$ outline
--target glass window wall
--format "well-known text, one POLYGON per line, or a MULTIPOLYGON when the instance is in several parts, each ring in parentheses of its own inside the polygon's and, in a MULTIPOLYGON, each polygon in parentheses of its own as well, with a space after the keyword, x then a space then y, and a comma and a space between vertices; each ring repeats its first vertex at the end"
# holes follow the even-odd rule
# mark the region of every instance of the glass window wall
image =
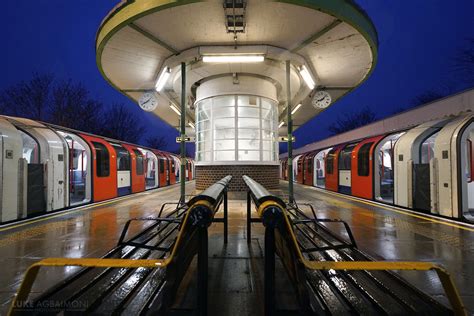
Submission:
POLYGON ((198 102, 196 108, 196 158, 197 162, 234 162, 238 161, 253 162, 278 162, 278 144, 277 140, 278 124, 278 112, 276 102, 262 97, 229 95, 205 99, 198 102))

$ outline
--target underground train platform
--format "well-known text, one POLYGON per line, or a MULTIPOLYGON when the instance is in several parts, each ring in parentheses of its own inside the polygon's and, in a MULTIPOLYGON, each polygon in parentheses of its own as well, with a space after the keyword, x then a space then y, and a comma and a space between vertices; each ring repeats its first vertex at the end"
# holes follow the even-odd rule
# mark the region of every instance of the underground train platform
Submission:
MULTIPOLYGON (((452 276, 467 310, 472 312, 474 308, 473 301, 473 252, 474 226, 445 219, 432 217, 410 211, 310 187, 295 184, 295 199, 306 213, 311 213, 304 203, 313 205, 317 218, 341 219, 348 224, 359 249, 375 260, 431 262, 443 266, 452 276)), ((156 217, 161 205, 179 196, 179 186, 171 186, 89 206, 13 224, 0 229, 3 274, 0 281, 2 285, 0 314, 6 314, 28 267, 41 259, 52 257, 85 258, 100 258, 117 245, 126 222, 130 219, 156 217)), ((209 228, 208 253, 208 315, 263 315, 265 296, 265 227, 260 223, 252 223, 252 234, 249 244, 247 239, 246 200, 229 199, 228 204, 228 243, 224 244, 223 226, 213 222, 209 228)), ((191 314, 196 308, 198 294, 196 273, 198 262, 194 259, 182 280, 173 303, 173 314, 191 314)), ((277 259, 275 269, 276 276, 275 285, 276 309, 281 315, 291 314, 298 315, 298 304, 293 287, 285 271, 283 261, 277 259)), ((438 302, 450 306, 441 284, 434 271, 397 271, 403 278, 438 302)), ((80 267, 43 267, 31 290, 30 299, 37 297, 53 285, 65 280, 79 271, 80 267)), ((131 236, 145 230, 151 223, 138 221, 131 224, 128 232, 131 236)), ((328 228, 344 239, 350 238, 340 223, 326 223, 328 228)), ((280 189, 275 194, 286 198, 288 182, 280 180, 280 189)), ((195 182, 186 183, 186 192, 195 192, 195 182)), ((222 218, 222 211, 218 211, 215 217, 222 218)), ((126 283, 120 286, 126 291, 126 283)))

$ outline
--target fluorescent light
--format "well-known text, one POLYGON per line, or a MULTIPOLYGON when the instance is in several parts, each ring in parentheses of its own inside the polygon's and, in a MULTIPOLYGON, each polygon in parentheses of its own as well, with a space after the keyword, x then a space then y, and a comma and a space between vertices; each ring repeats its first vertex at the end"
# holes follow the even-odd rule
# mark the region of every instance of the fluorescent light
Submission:
POLYGON ((312 90, 313 90, 315 86, 315 82, 312 77, 306 66, 303 65, 300 69, 300 71, 299 71, 305 82, 308 87, 312 90))
POLYGON ((162 90, 170 76, 171 72, 171 71, 169 67, 165 67, 161 73, 156 83, 155 88, 157 92, 160 92, 162 90))
POLYGON ((262 55, 206 55, 208 56, 203 56, 202 60, 206 63, 244 63, 263 62, 264 60, 264 56, 262 55))
POLYGON ((296 113, 302 105, 302 103, 299 103, 291 112, 292 115, 296 113))
POLYGON ((188 125, 194 129, 195 129, 195 125, 191 122, 189 122, 188 125))
POLYGON ((181 114, 181 113, 177 107, 173 104, 171 102, 170 107, 174 112, 180 116, 181 114))
POLYGON ((280 128, 284 125, 284 121, 280 122, 280 123, 278 127, 280 128))

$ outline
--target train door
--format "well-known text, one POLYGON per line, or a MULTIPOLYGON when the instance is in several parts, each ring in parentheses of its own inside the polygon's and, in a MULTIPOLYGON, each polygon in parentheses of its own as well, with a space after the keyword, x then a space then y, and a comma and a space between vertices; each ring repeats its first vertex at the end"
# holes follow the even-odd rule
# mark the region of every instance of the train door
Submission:
POLYGON ((340 145, 333 148, 327 153, 325 161, 325 188, 332 191, 338 191, 339 176, 338 169, 338 163, 339 153, 345 145, 340 145))
POLYGON ((338 167, 339 176, 338 179, 338 192, 348 194, 352 194, 352 187, 351 189, 352 183, 351 175, 352 161, 352 152, 357 144, 350 144, 345 147, 339 152, 338 167))
POLYGON ((167 160, 163 153, 162 153, 158 151, 154 151, 157 156, 158 160, 159 180, 159 185, 160 187, 164 187, 168 185, 168 181, 167 172, 168 165, 167 160))
POLYGON ((412 181, 413 199, 413 208, 419 210, 430 212, 431 208, 431 191, 430 182, 431 178, 430 171, 430 165, 431 161, 434 157, 434 147, 436 138, 439 132, 435 132, 435 133, 425 138, 425 140, 421 143, 420 148, 419 161, 413 161, 412 181))
POLYGON ((301 165, 299 165, 300 157, 301 159, 302 155, 298 155, 293 159, 292 163, 293 171, 292 179, 295 183, 297 180, 299 172, 300 174, 301 172, 301 165))
POLYGON ((380 141, 376 146, 374 150, 375 163, 374 164, 374 196, 375 200, 386 203, 393 204, 394 202, 394 185, 395 181, 394 174, 394 148, 397 141, 405 132, 398 133, 389 135, 380 141))
POLYGON ((118 196, 122 196, 127 195, 132 193, 131 186, 132 186, 131 179, 131 157, 129 151, 119 144, 111 143, 115 151, 116 156, 117 172, 117 192, 118 196))
POLYGON ((314 161, 313 166, 313 185, 317 187, 324 188, 325 188, 325 182, 326 174, 325 163, 327 154, 333 149, 331 148, 327 148, 329 149, 322 150, 318 152, 315 156, 313 160, 314 161))
POLYGON ((460 200, 459 204, 461 207, 462 216, 469 221, 474 221, 474 123, 470 123, 463 132, 459 141, 460 155, 460 169, 461 173, 459 178, 461 183, 460 194, 460 200))
POLYGON ((175 180, 175 183, 180 182, 181 178, 180 173, 181 171, 180 160, 177 156, 173 155, 170 155, 170 158, 172 162, 171 168, 172 166, 171 173, 172 173, 175 180))
POLYGON ((88 144, 80 137, 72 133, 61 131, 57 131, 58 134, 63 137, 68 147, 68 172, 69 178, 68 182, 69 194, 69 205, 74 206, 90 202, 92 197, 92 190, 91 186, 92 182, 91 175, 91 150, 88 144))
POLYGON ((304 180, 305 172, 305 161, 307 154, 304 154, 300 156, 297 164, 298 171, 297 175, 296 180, 298 183, 303 184, 304 180))
POLYGON ((309 152, 305 158, 304 167, 304 171, 303 184, 308 185, 313 185, 313 164, 315 153, 316 152, 309 152))
POLYGON ((108 142, 101 138, 82 134, 78 135, 87 142, 91 149, 93 163, 91 163, 93 186, 93 191, 92 198, 94 202, 100 201, 117 197, 117 161, 115 158, 115 152, 113 147, 108 142))
POLYGON ((168 168, 168 185, 171 185, 176 184, 178 178, 179 180, 180 178, 179 176, 177 179, 177 176, 176 169, 180 169, 180 164, 176 164, 173 155, 171 155, 167 154, 168 168))
POLYGON ((354 149, 352 159, 351 182, 351 194, 354 196, 360 197, 368 199, 373 199, 373 191, 374 181, 373 170, 374 166, 373 161, 375 144, 376 144, 385 137, 383 136, 377 136, 362 140, 354 149))
POLYGON ((130 156, 131 178, 131 193, 143 192, 145 189, 145 167, 144 163, 145 159, 142 153, 136 146, 128 144, 121 144, 128 151, 130 156))
POLYGON ((26 214, 23 216, 31 216, 45 212, 46 208, 46 201, 44 181, 44 166, 40 161, 40 147, 38 142, 30 135, 20 130, 23 145, 22 152, 22 157, 26 163, 26 214))
POLYGON ((158 159, 154 153, 150 151, 145 149, 139 148, 144 157, 144 161, 145 171, 144 169, 145 177, 145 188, 146 190, 155 188, 159 186, 159 180, 158 182, 159 177, 158 168, 158 159))
POLYGON ((19 197, 23 196, 22 192, 18 192, 19 188, 23 190, 23 186, 21 184, 23 177, 19 176, 21 173, 19 169, 22 159, 22 139, 18 130, 9 122, 5 119, 0 117, 0 222, 8 222, 23 217, 24 206, 20 204, 25 200, 20 198, 18 199, 12 197, 19 197))

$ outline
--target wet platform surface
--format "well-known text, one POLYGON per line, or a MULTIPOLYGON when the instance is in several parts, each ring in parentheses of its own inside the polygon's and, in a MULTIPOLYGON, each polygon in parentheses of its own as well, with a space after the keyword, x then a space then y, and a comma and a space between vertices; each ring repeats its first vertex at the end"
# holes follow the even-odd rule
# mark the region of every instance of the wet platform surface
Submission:
MULTIPOLYGON (((415 260, 435 262, 444 265, 453 276, 469 311, 474 311, 474 229, 438 220, 415 217, 407 213, 398 213, 389 207, 368 204, 308 187, 295 184, 295 197, 300 202, 309 202, 314 205, 320 218, 341 218, 349 223, 360 248, 377 259, 411 261, 415 260)), ((174 186, 126 197, 119 201, 104 202, 100 205, 36 220, 8 228, 0 228, 0 249, 3 272, 0 276, 0 315, 5 314, 9 304, 21 281, 25 270, 34 262, 47 257, 100 257, 116 245, 125 222, 130 218, 156 216, 161 203, 175 200, 179 193, 179 186, 174 186)), ((263 315, 263 226, 253 223, 252 238, 249 248, 246 238, 246 201, 231 200, 229 204, 229 241, 227 245, 223 245, 222 224, 216 223, 211 226, 209 234, 209 312, 213 315, 263 315)), ((441 285, 434 272, 404 272, 400 273, 421 289, 446 303, 441 285)), ((175 308, 182 311, 191 310, 195 305, 195 262, 193 262, 180 288, 175 308)), ((294 311, 296 307, 291 286, 281 265, 277 262, 277 302, 279 310, 294 311)), ((34 294, 76 272, 77 268, 49 268, 42 271, 34 288, 34 294)), ((148 224, 138 223, 131 227, 131 233, 140 231, 148 224)), ((188 183, 187 192, 194 191, 194 183, 188 183)), ((281 182, 281 192, 286 192, 286 182, 281 182)), ((333 226, 334 231, 342 232, 341 227, 333 226)))

